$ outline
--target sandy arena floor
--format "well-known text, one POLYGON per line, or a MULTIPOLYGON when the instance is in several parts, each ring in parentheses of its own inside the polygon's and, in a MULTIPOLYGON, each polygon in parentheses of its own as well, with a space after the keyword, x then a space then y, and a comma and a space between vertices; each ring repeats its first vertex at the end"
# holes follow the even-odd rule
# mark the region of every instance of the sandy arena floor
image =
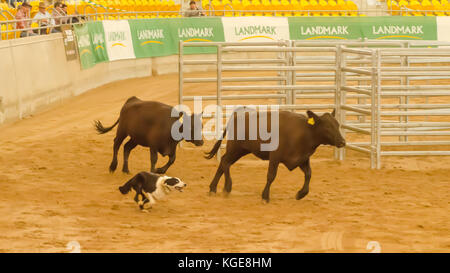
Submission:
MULTIPOLYGON (((143 99, 160 101, 174 105, 177 101, 177 75, 169 75, 121 81, 95 89, 27 119, 0 127, 0 252, 67 252, 66 246, 71 241, 78 241, 83 252, 333 252, 370 252, 366 248, 369 241, 378 241, 382 252, 450 252, 450 157, 399 157, 383 158, 383 168, 377 171, 369 169, 369 159, 362 154, 350 152, 344 162, 333 161, 331 148, 321 147, 312 159, 313 176, 309 195, 299 202, 293 197, 303 184, 303 173, 298 169, 292 172, 281 166, 271 191, 271 203, 263 206, 260 195, 265 184, 267 163, 247 156, 232 167, 233 193, 226 199, 219 193, 214 197, 207 196, 208 186, 218 165, 216 160, 205 160, 202 153, 210 149, 212 142, 198 148, 188 145, 178 150, 177 161, 168 171, 168 175, 177 176, 189 184, 185 192, 172 194, 167 201, 158 203, 149 214, 140 212, 132 199, 132 195, 122 196, 117 188, 132 176, 120 173, 108 174, 108 168, 112 154, 112 146, 115 130, 105 135, 97 135, 92 126, 94 118, 109 126, 116 120, 121 107, 128 97, 135 95, 143 99)), ((132 175, 139 171, 149 169, 149 151, 139 146, 130 155, 130 170, 132 175)), ((119 171, 122 163, 122 147, 119 153, 119 171)), ((164 164, 168 158, 160 158, 158 166, 164 164)), ((219 187, 223 186, 223 177, 219 187)))

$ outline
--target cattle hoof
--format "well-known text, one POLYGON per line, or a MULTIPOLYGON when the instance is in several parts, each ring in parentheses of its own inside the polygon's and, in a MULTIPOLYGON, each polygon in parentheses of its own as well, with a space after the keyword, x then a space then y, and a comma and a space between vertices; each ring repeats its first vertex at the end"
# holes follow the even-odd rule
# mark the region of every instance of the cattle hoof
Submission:
POLYGON ((112 162, 110 165, 109 170, 110 173, 112 173, 116 170, 117 166, 117 163, 116 162, 112 162))
POLYGON ((216 192, 210 191, 208 193, 209 196, 216 196, 216 192))
POLYGON ((296 200, 299 200, 305 197, 308 193, 309 192, 303 192, 299 191, 296 196, 296 200))
POLYGON ((269 204, 269 200, 267 199, 262 199, 262 204, 267 205, 265 204, 269 204))
POLYGON ((226 191, 223 191, 222 193, 223 197, 228 198, 229 197, 231 193, 226 191))

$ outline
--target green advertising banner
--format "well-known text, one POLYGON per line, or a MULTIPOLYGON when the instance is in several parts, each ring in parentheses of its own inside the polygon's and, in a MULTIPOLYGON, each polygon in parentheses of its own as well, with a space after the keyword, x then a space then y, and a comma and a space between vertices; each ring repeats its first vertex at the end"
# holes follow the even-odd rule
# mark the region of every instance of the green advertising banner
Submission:
POLYGON ((362 37, 359 17, 348 17, 344 18, 336 17, 338 18, 330 17, 288 17, 290 37, 291 40, 305 40, 328 39, 340 39, 347 40, 358 39, 362 37))
POLYGON ((97 21, 95 22, 91 22, 87 24, 89 32, 90 40, 92 45, 93 51, 93 55, 95 59, 95 63, 99 63, 109 61, 109 58, 106 49, 105 38, 105 34, 103 24, 102 22, 97 21))
MULTIPOLYGON (((174 18, 170 20, 171 35, 176 44, 177 53, 179 45, 177 41, 194 42, 225 42, 224 34, 224 30, 221 18, 215 17, 208 18, 202 17, 204 18, 174 18)), ((184 54, 216 53, 216 47, 190 47, 185 49, 184 54)))
POLYGON ((88 28, 88 24, 84 24, 82 25, 74 25, 74 32, 77 38, 78 53, 79 55, 81 68, 86 69, 94 66, 95 64, 95 58, 93 54, 93 50, 92 48, 91 41, 88 28))
POLYGON ((129 23, 132 37, 134 50, 136 58, 141 58, 173 55, 178 53, 176 46, 178 42, 173 40, 170 27, 170 18, 162 18, 160 19, 156 18, 154 19, 135 19, 129 20, 129 23))
POLYGON ((380 16, 378 17, 364 17, 360 18, 361 22, 360 23, 363 37, 370 39, 383 40, 381 39, 408 40, 437 40, 437 30, 436 17, 428 17, 426 16, 422 17, 390 16, 380 16))
MULTIPOLYGON (((364 38, 372 40, 392 39, 399 40, 437 40, 439 31, 439 39, 448 40, 447 27, 450 22, 432 17, 378 16, 374 17, 294 17, 285 18, 241 17, 232 18, 228 17, 166 18, 140 19, 94 22, 74 26, 74 30, 77 40, 80 62, 83 69, 90 68, 97 63, 122 59, 157 57, 177 54, 180 40, 187 42, 200 42, 249 41, 249 39, 272 40, 282 39, 301 40, 333 39, 354 40, 364 38)), ((184 54, 192 54, 216 53, 216 47, 186 47, 184 54)))

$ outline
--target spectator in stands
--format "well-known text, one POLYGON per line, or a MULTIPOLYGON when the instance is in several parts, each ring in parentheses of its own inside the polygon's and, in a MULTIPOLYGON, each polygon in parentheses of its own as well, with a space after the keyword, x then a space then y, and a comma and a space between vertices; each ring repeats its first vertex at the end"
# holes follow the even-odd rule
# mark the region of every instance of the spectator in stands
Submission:
MULTIPOLYGON (((28 19, 30 18, 29 14, 31 9, 31 5, 25 2, 23 4, 19 6, 18 10, 15 16, 15 19, 19 21, 16 24, 16 29, 26 29, 30 28, 30 21, 28 19)), ((29 30, 25 30, 20 33, 20 37, 35 36, 36 34, 30 29, 29 30)))
POLYGON ((198 8, 196 2, 194 1, 190 1, 189 6, 189 8, 185 11, 184 16, 187 17, 192 17, 205 16, 205 14, 202 10, 198 8))
POLYGON ((61 32, 61 28, 60 25, 63 24, 67 24, 67 18, 63 18, 60 16, 64 16, 68 15, 64 12, 63 7, 63 3, 62 3, 58 1, 54 3, 54 9, 52 15, 54 17, 54 21, 55 25, 54 30, 55 31, 61 32))
POLYGON ((84 16, 80 16, 76 9, 74 13, 75 14, 70 14, 69 16, 68 12, 67 8, 68 8, 67 4, 63 3, 62 4, 62 11, 64 12, 65 16, 68 16, 67 20, 66 18, 66 23, 69 24, 75 24, 81 22, 86 21, 86 19, 84 16))
POLYGON ((25 1, 23 0, 8 0, 6 1, 11 7, 16 8, 16 6, 17 4, 15 3, 21 3, 25 1))
MULTIPOLYGON (((82 16, 80 17, 76 10, 75 9, 75 14, 71 14, 66 20, 66 23, 73 23, 71 24, 79 23, 81 19, 85 20, 86 19, 82 16), (75 15, 77 16, 74 16, 75 15)), ((62 4, 62 10, 66 16, 69 16, 67 8, 68 8, 67 4, 63 3, 62 4)))
MULTIPOLYGON (((50 14, 46 9, 46 5, 44 2, 40 2, 39 5, 39 9, 38 11, 33 18, 36 22, 37 21, 40 27, 52 27, 56 24, 54 20, 50 14)), ((37 32, 42 35, 42 34, 46 34, 47 32, 46 28, 45 28, 37 30, 39 31, 37 32)), ((58 32, 51 28, 51 32, 53 33, 58 32)))

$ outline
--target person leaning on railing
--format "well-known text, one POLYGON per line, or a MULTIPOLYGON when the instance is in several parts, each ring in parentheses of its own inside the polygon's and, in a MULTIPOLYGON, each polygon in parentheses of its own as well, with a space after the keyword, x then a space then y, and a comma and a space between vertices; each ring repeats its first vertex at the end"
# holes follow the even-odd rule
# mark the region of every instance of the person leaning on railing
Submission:
POLYGON ((30 28, 30 22, 29 18, 30 18, 29 14, 31 9, 31 5, 25 2, 23 4, 18 7, 18 10, 15 16, 15 19, 18 20, 16 24, 16 29, 20 30, 21 29, 27 29, 29 30, 25 30, 20 33, 20 37, 34 36, 37 35, 30 28))
POLYGON ((190 1, 189 6, 189 8, 184 12, 184 16, 187 17, 192 17, 205 16, 205 14, 202 10, 198 8, 195 1, 190 1))
POLYGON ((54 18, 55 27, 54 28, 55 31, 61 32, 61 27, 60 25, 69 23, 68 22, 68 18, 62 16, 67 16, 67 14, 64 10, 63 7, 63 3, 58 1, 54 3, 54 7, 52 15, 54 18))
MULTIPOLYGON (((39 9, 38 11, 33 18, 36 23, 36 21, 38 22, 40 27, 51 27, 50 33, 54 33, 59 32, 52 27, 55 26, 55 22, 51 15, 50 14, 46 9, 47 8, 45 3, 40 1, 39 5, 39 9)), ((38 33, 42 35, 43 34, 47 34, 47 32, 46 28, 38 29, 38 33)))

